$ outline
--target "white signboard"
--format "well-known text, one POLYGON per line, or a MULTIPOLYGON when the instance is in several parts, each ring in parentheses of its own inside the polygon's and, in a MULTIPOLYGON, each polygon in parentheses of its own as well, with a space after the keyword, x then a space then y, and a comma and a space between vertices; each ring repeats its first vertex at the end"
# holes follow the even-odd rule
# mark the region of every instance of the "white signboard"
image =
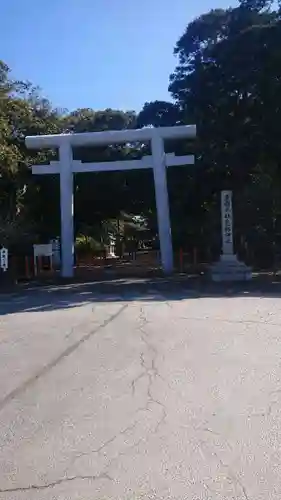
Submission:
POLYGON ((232 191, 221 191, 221 206, 222 228, 222 246, 223 254, 233 254, 233 223, 232 200, 232 191))
POLYGON ((52 267, 52 260, 53 252, 52 243, 48 243, 50 244, 35 244, 33 245, 34 255, 34 272, 36 276, 38 272, 37 260, 37 257, 49 257, 50 259, 51 269, 52 267))
POLYGON ((53 249, 52 248, 52 244, 35 244, 33 245, 34 251, 34 257, 37 256, 52 256, 53 249))

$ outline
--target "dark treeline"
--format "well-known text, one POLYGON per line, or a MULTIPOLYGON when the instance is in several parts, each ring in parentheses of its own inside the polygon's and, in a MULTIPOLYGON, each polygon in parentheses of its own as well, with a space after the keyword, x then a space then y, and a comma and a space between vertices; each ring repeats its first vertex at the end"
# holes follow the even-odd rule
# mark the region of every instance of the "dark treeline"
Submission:
MULTIPOLYGON (((281 27, 280 13, 274 2, 266 0, 240 0, 239 8, 215 9, 190 22, 176 44, 174 51, 177 57, 177 65, 168 83, 172 102, 146 102, 138 115, 134 111, 79 109, 71 113, 54 108, 32 84, 11 80, 9 69, 4 62, 0 62, 0 232, 1 242, 13 245, 36 238, 43 241, 60 233, 58 179, 47 176, 43 178, 32 176, 30 170, 32 163, 47 162, 56 152, 32 152, 25 150, 24 139, 26 135, 57 133, 68 131, 79 132, 194 123, 198 125, 198 139, 194 145, 184 144, 172 145, 180 153, 196 153, 196 166, 169 169, 168 177, 174 247, 198 248, 204 258, 220 251, 220 224, 219 197, 221 189, 232 188, 234 195, 235 236, 237 251, 245 252, 254 263, 271 264, 278 253, 281 241, 281 27)), ((155 206, 152 172, 124 172, 77 175, 75 179, 75 227, 77 235, 88 230, 98 239, 108 221, 117 220, 122 212, 145 216, 151 227, 155 228, 155 206)), ((73 153, 82 160, 99 161, 135 157, 143 154, 144 145, 129 145, 94 149, 88 148, 73 153)))

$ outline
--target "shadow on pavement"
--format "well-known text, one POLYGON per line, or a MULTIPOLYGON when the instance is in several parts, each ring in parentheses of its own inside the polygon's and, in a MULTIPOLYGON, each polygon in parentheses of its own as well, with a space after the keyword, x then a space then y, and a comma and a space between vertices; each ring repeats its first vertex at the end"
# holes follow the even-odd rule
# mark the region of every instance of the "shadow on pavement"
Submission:
POLYGON ((63 310, 97 302, 102 302, 155 301, 159 302, 188 300, 210 297, 268 297, 281 298, 281 283, 272 279, 255 279, 248 283, 214 284, 199 279, 176 278, 167 278, 131 279, 121 279, 91 282, 42 285, 38 284, 20 287, 16 292, 0 296, 0 315, 5 315, 17 313, 63 310))

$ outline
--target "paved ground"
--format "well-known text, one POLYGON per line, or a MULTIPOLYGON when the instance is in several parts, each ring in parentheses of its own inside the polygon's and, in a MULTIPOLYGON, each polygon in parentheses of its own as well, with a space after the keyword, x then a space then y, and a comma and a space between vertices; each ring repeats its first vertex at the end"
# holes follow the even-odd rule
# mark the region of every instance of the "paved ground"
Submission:
POLYGON ((0 304, 0 500, 108 500, 167 499, 210 500, 281 500, 281 316, 280 297, 238 292, 223 298, 219 293, 202 296, 193 291, 128 288, 99 293, 89 285, 79 287, 41 289, 11 296, 1 296, 0 304))

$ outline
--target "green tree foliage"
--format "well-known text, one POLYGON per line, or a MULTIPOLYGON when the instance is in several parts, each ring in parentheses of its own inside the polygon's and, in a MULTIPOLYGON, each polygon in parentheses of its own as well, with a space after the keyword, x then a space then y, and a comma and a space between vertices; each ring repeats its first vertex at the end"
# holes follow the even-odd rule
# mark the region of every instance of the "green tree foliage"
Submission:
POLYGON ((181 123, 181 115, 179 109, 177 105, 173 103, 164 101, 156 101, 152 102, 146 102, 143 108, 139 114, 137 120, 137 127, 152 126, 156 127, 163 126, 171 126, 181 123))
MULTIPOLYGON (((238 239, 258 240, 262 233, 270 246, 273 238, 272 224, 280 217, 280 175, 279 126, 281 98, 280 73, 280 46, 281 26, 278 13, 269 9, 273 2, 259 1, 242 1, 239 8, 224 10, 213 10, 190 23, 175 47, 179 62, 170 80, 170 90, 177 104, 182 111, 187 122, 197 123, 199 133, 197 167, 199 172, 198 181, 198 197, 197 214, 204 212, 203 222, 204 231, 210 241, 209 229, 214 218, 214 206, 218 217, 218 192, 224 188, 234 189, 237 208, 235 224, 238 239), (258 237, 253 238, 253 230, 258 237)), ((215 234, 217 240, 219 234, 217 228, 215 234)))
MULTIPOLYGON (((36 159, 40 161, 47 158, 46 153, 37 154, 26 151, 24 140, 26 135, 49 133, 56 133, 60 131, 60 118, 58 113, 47 100, 41 98, 37 90, 28 83, 14 81, 10 78, 8 66, 0 61, 0 173, 0 218, 3 227, 15 228, 26 224, 29 227, 37 208, 36 205, 42 194, 40 186, 31 175, 30 166, 36 159)), ((16 234, 20 236, 20 232, 16 229, 16 234)), ((27 234, 28 230, 22 233, 27 234)))

